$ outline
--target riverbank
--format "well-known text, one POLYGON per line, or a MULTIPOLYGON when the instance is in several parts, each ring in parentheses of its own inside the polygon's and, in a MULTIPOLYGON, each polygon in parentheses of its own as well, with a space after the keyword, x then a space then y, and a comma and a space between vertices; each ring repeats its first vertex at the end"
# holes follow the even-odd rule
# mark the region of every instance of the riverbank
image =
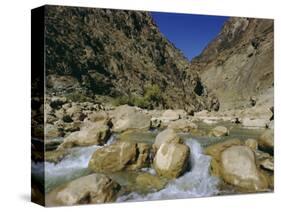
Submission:
MULTIPOLYGON (((45 168, 45 184, 47 205, 69 205, 83 203, 117 202, 211 196, 216 195, 273 191, 274 184, 273 175, 273 130, 268 128, 270 125, 245 126, 235 114, 231 116, 224 116, 220 113, 216 113, 204 111, 189 116, 184 110, 146 110, 125 105, 117 107, 106 107, 89 103, 74 103, 57 97, 47 100, 47 115, 45 152, 45 162, 38 160, 33 162, 32 167, 37 178, 42 177, 43 167, 45 168), (90 182, 88 178, 96 180, 96 186, 85 185, 90 182), (75 190, 77 186, 81 189, 78 196, 75 190), (94 193, 95 198, 87 195, 94 193), (245 163, 248 168, 244 169, 245 163)), ((270 123, 269 119, 263 118, 264 123, 270 123)))

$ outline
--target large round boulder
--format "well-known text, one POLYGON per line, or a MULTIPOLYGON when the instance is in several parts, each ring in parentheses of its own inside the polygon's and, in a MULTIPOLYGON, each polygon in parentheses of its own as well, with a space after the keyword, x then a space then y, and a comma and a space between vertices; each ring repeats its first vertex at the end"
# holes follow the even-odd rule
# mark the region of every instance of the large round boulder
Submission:
POLYGON ((258 139, 258 148, 262 150, 263 151, 270 153, 272 155, 273 155, 274 149, 274 134, 273 130, 269 129, 267 130, 266 130, 262 133, 258 139))
POLYGON ((117 194, 120 189, 120 185, 113 181, 109 178, 104 175, 100 174, 93 174, 79 178, 67 183, 62 185, 48 193, 46 197, 46 206, 58 206, 69 205, 84 204, 99 203, 114 202, 117 196, 117 194))
POLYGON ((235 186, 243 188, 252 191, 261 191, 267 189, 269 185, 266 177, 260 171, 257 167, 255 160, 255 155, 253 151, 249 147, 245 146, 232 146, 224 150, 221 155, 221 174, 224 181, 235 186))
POLYGON ((243 143, 238 139, 228 139, 226 141, 211 145, 206 148, 205 149, 205 154, 209 155, 212 157, 210 170, 211 170, 212 175, 221 177, 220 176, 221 174, 220 175, 221 164, 220 166, 221 152, 222 152, 226 149, 232 146, 240 145, 243 143))
POLYGON ((113 131, 116 132, 122 132, 131 129, 148 129, 150 126, 150 122, 151 116, 140 110, 139 108, 133 107, 127 105, 123 105, 118 107, 111 113, 111 115, 113 126, 113 131))
POLYGON ((171 179, 176 178, 185 172, 188 166, 188 161, 190 153, 190 149, 187 145, 183 144, 173 143, 163 143, 158 150, 155 156, 153 164, 156 171, 159 176, 163 176, 163 177, 171 179))
POLYGON ((119 171, 126 169, 127 170, 134 170, 139 169, 144 167, 148 164, 149 156, 150 149, 148 144, 140 143, 138 144, 130 142, 121 141, 111 145, 98 149, 92 156, 88 165, 89 169, 95 172, 102 173, 111 173, 119 171))
POLYGON ((161 132, 156 136, 155 141, 153 145, 153 151, 155 152, 159 149, 162 144, 167 143, 182 143, 181 139, 176 133, 173 129, 167 129, 161 132))

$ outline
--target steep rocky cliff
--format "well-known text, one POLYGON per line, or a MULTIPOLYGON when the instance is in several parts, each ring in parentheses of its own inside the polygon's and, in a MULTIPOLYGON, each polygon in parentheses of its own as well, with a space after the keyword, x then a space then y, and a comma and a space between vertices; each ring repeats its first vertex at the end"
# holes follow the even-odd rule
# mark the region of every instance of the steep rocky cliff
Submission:
POLYGON ((217 95, 221 104, 221 110, 230 109, 240 109, 252 107, 256 102, 258 106, 268 108, 273 105, 273 79, 274 75, 273 66, 273 20, 266 19, 244 18, 237 18, 235 17, 228 20, 223 27, 220 33, 204 50, 199 56, 192 60, 192 69, 199 71, 203 82, 211 90, 217 95))
POLYGON ((46 68, 48 95, 61 95, 84 99, 96 99, 102 97, 104 101, 111 99, 125 99, 133 104, 136 102, 141 105, 157 108, 181 108, 191 111, 196 111, 204 109, 218 109, 219 104, 216 98, 209 94, 196 71, 190 69, 190 64, 179 50, 174 47, 160 32, 149 13, 145 12, 87 8, 47 6, 46 11, 45 29, 46 41, 46 68), (151 101, 148 106, 145 101, 151 101))

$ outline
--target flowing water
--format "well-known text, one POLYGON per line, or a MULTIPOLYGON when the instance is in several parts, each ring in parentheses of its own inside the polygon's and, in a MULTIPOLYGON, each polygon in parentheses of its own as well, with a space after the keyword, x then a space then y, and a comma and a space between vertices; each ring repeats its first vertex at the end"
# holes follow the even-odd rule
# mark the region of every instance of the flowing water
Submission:
MULTIPOLYGON (((118 202, 131 201, 156 200, 186 198, 211 196, 219 194, 219 179, 210 175, 209 170, 211 158, 203 153, 203 148, 209 145, 231 138, 232 136, 237 137, 242 139, 250 137, 255 138, 256 132, 250 130, 232 129, 231 131, 231 135, 224 139, 199 136, 194 137, 188 134, 180 134, 192 151, 189 163, 190 170, 180 177, 169 182, 164 189, 157 192, 149 193, 139 193, 135 191, 121 196, 117 200, 118 202)), ((44 170, 45 168, 45 187, 47 192, 64 183, 82 176, 89 174, 87 167, 92 154, 98 149, 103 147, 94 145, 95 146, 72 148, 67 156, 57 164, 48 162, 42 163, 32 163, 32 174, 43 183, 44 170)), ((133 142, 141 142, 145 141, 152 144, 158 132, 150 132, 138 133, 133 132, 131 135, 126 135, 129 140, 133 142)), ((105 146, 113 144, 118 136, 119 135, 112 135, 105 146)), ((155 170, 151 168, 146 168, 141 170, 141 172, 148 172, 155 175, 155 170)), ((130 173, 125 173, 125 175, 130 175, 130 173)))
POLYGON ((163 189, 157 192, 146 194, 145 195, 134 192, 120 197, 117 200, 118 202, 131 201, 158 200, 186 198, 195 197, 200 197, 211 196, 216 194, 220 191, 217 188, 219 183, 219 179, 210 175, 209 173, 209 169, 211 158, 208 156, 203 154, 203 150, 201 146, 197 140, 193 139, 187 139, 185 143, 190 147, 191 151, 191 170, 179 178, 172 181, 163 189))

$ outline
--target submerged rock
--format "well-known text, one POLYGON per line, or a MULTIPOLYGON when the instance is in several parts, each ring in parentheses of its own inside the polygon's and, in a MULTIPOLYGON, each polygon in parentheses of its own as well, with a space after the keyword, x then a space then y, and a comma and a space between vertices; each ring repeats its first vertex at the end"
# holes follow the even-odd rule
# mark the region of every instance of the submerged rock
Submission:
POLYGON ((226 127, 222 126, 218 126, 214 128, 210 131, 209 135, 212 136, 218 137, 227 136, 229 135, 229 131, 226 127))
POLYGON ((82 204, 99 203, 114 202, 117 196, 117 192, 120 190, 120 186, 109 178, 104 175, 100 174, 93 174, 79 178, 67 183, 62 185, 48 193, 46 197, 46 206, 71 205, 82 204))
POLYGON ((262 133, 258 139, 258 145, 259 149, 261 149, 263 151, 270 153, 272 155, 273 155, 274 149, 274 131, 269 129, 267 130, 266 130, 262 133))
POLYGON ((161 132, 156 136, 155 141, 153 145, 153 151, 155 152, 159 149, 162 144, 167 143, 182 143, 181 139, 176 133, 173 129, 167 129, 161 132))
POLYGON ((125 169, 128 170, 134 170, 139 169, 146 166, 148 162, 150 150, 149 145, 141 143, 137 144, 136 143, 121 141, 123 142, 118 142, 108 146, 102 147, 104 148, 99 149, 93 154, 88 166, 91 171, 102 173, 110 173, 120 171, 125 169))
POLYGON ((69 152, 65 150, 55 150, 53 151, 46 151, 45 154, 45 161, 53 163, 57 163, 62 160, 65 156, 69 154, 69 152))
POLYGON ((183 144, 175 143, 162 143, 155 156, 153 165, 158 175, 161 176, 168 178, 176 178, 185 172, 188 166, 188 161, 190 153, 190 149, 187 145, 183 144))
POLYGON ((247 189, 251 191, 259 191, 267 189, 269 185, 267 180, 265 176, 259 170, 255 162, 255 156, 253 151, 249 147, 243 146, 232 146, 223 151, 221 155, 221 172, 223 180, 228 183, 239 187, 247 189))
POLYGON ((167 180, 163 179, 165 178, 161 178, 158 176, 152 175, 148 173, 140 173, 142 174, 138 174, 138 175, 136 178, 136 182, 137 186, 141 188, 142 190, 149 191, 158 191, 164 188, 167 183, 167 180))

